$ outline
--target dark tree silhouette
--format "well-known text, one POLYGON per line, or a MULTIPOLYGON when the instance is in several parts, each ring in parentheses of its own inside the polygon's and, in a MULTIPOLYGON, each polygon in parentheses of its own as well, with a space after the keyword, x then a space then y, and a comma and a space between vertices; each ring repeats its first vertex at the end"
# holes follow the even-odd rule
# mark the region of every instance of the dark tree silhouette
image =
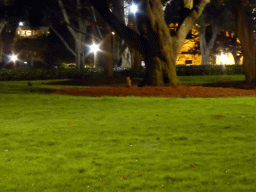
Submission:
POLYGON ((139 86, 150 85, 156 86, 169 85, 175 85, 180 84, 180 80, 178 78, 176 72, 176 59, 183 42, 195 21, 201 14, 206 4, 210 2, 210 0, 201 0, 193 4, 193 0, 185 1, 192 5, 189 12, 182 21, 175 35, 171 36, 167 25, 166 24, 164 16, 163 7, 160 0, 138 0, 134 1, 139 7, 139 12, 137 13, 138 33, 126 26, 116 17, 110 11, 106 1, 98 0, 89 0, 95 8, 102 16, 105 20, 118 34, 122 38, 132 47, 137 50, 138 50, 145 60, 146 68, 145 77, 139 86))

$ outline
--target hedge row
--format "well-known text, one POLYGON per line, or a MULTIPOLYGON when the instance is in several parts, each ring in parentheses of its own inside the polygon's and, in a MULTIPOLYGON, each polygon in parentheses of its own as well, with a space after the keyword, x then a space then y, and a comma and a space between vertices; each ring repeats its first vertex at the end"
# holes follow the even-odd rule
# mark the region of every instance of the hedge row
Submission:
POLYGON ((244 74, 244 71, 242 66, 240 65, 210 65, 186 66, 179 65, 175 68, 177 68, 177 75, 180 76, 193 76, 212 75, 229 75, 244 74))
MULTIPOLYGON (((75 79, 92 78, 96 78, 103 73, 101 71, 97 71, 93 69, 86 69, 82 72, 80 72, 75 69, 53 69, 49 70, 45 69, 39 69, 26 68, 22 69, 0 69, 0 80, 4 81, 13 80, 35 80, 58 79, 75 79)), ((178 76, 196 76, 209 75, 225 75, 244 74, 242 66, 177 66, 177 72, 178 76)), ((133 71, 130 69, 114 69, 114 77, 123 77, 127 76, 134 77, 142 77, 145 71, 142 67, 140 73, 133 71)))
POLYGON ((71 69, 49 69, 51 70, 43 69, 39 69, 25 68, 23 69, 16 69, 18 70, 10 69, 0 69, 0 80, 4 81, 13 80, 37 80, 56 79, 76 79, 80 78, 97 76, 100 72, 92 71, 94 70, 86 70, 82 72, 77 71, 79 70, 71 69))
MULTIPOLYGON (((203 65, 193 66, 177 65, 176 67, 176 71, 178 76, 195 76, 214 75, 231 75, 244 74, 244 71, 242 66, 234 65, 222 65, 224 66, 216 65, 203 65)), ((118 72, 114 72, 119 76, 127 76, 134 77, 138 76, 142 77, 145 71, 145 69, 141 69, 140 73, 130 70, 132 69, 127 69, 125 70, 121 70, 118 72)))

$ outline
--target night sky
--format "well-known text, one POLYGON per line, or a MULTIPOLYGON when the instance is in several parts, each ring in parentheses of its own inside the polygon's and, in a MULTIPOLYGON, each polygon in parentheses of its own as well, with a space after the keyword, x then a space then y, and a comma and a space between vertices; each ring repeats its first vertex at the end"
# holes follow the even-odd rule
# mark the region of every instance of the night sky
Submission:
POLYGON ((0 15, 3 19, 3 17, 7 17, 12 24, 17 23, 21 20, 29 21, 30 22, 32 26, 44 25, 43 20, 44 15, 44 11, 43 10, 45 9, 44 4, 48 4, 51 2, 47 0, 41 1, 16 0, 11 4, 7 6, 0 6, 0 15))

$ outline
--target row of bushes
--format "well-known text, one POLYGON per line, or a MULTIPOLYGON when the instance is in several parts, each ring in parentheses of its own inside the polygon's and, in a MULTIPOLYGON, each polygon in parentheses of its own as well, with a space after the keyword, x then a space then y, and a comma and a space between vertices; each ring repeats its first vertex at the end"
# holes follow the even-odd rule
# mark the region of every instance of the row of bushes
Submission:
MULTIPOLYGON (((52 69, 48 70, 44 69, 22 68, 24 69, 0 69, 0 80, 4 81, 9 80, 34 80, 57 79, 77 79, 92 78, 96 78, 103 73, 101 71, 97 71, 94 69, 85 69, 82 73, 75 69, 52 69)), ((244 74, 242 66, 177 66, 177 72, 178 76, 187 76, 216 75, 225 75, 244 74)), ((134 77, 142 77, 146 69, 142 68, 140 72, 136 72, 130 69, 114 69, 114 77, 123 77, 127 76, 134 77)))
POLYGON ((229 75, 244 74, 244 71, 242 66, 240 65, 207 65, 189 66, 180 65, 176 66, 178 76, 193 76, 212 75, 229 75))
POLYGON ((82 72, 77 71, 79 70, 73 69, 52 69, 46 70, 48 69, 42 69, 24 68, 22 69, 0 69, 0 80, 4 81, 13 80, 37 80, 56 79, 80 79, 86 77, 91 77, 96 76, 101 72, 92 71, 94 70, 86 70, 82 72))
MULTIPOLYGON (((195 76, 214 75, 231 75, 244 74, 243 66, 239 65, 201 65, 195 66, 189 65, 191 66, 181 65, 177 65, 176 67, 176 71, 178 76, 195 76)), ((142 68, 139 73, 135 71, 130 70, 132 69, 121 70, 117 72, 113 72, 118 76, 127 76, 134 77, 138 76, 143 77, 145 70, 145 68, 142 68)))

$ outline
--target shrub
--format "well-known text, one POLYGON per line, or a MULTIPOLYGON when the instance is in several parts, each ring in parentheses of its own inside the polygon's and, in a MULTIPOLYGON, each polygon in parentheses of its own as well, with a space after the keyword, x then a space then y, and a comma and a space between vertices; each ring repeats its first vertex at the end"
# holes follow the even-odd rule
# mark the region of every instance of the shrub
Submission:
POLYGON ((240 74, 244 74, 244 71, 242 66, 230 65, 204 65, 192 66, 178 65, 177 67, 176 65, 177 75, 180 76, 193 76, 212 75, 231 75, 240 74))
MULTIPOLYGON (((53 68, 51 69, 35 68, 31 68, 27 67, 22 69, 0 69, 0 80, 4 81, 13 80, 31 80, 62 79, 80 79, 93 78, 97 78, 103 74, 103 71, 89 68, 86 68, 84 71, 80 72, 76 69, 68 68, 70 69, 57 69, 53 68)), ((213 66, 208 65, 206 66, 177 66, 177 72, 178 76, 191 76, 212 75, 225 75, 244 74, 242 66, 213 66)), ((117 78, 127 77, 128 76, 132 78, 138 77, 142 78, 145 72, 145 68, 142 68, 139 73, 131 69, 127 69, 116 68, 114 71, 114 77, 117 78)))

